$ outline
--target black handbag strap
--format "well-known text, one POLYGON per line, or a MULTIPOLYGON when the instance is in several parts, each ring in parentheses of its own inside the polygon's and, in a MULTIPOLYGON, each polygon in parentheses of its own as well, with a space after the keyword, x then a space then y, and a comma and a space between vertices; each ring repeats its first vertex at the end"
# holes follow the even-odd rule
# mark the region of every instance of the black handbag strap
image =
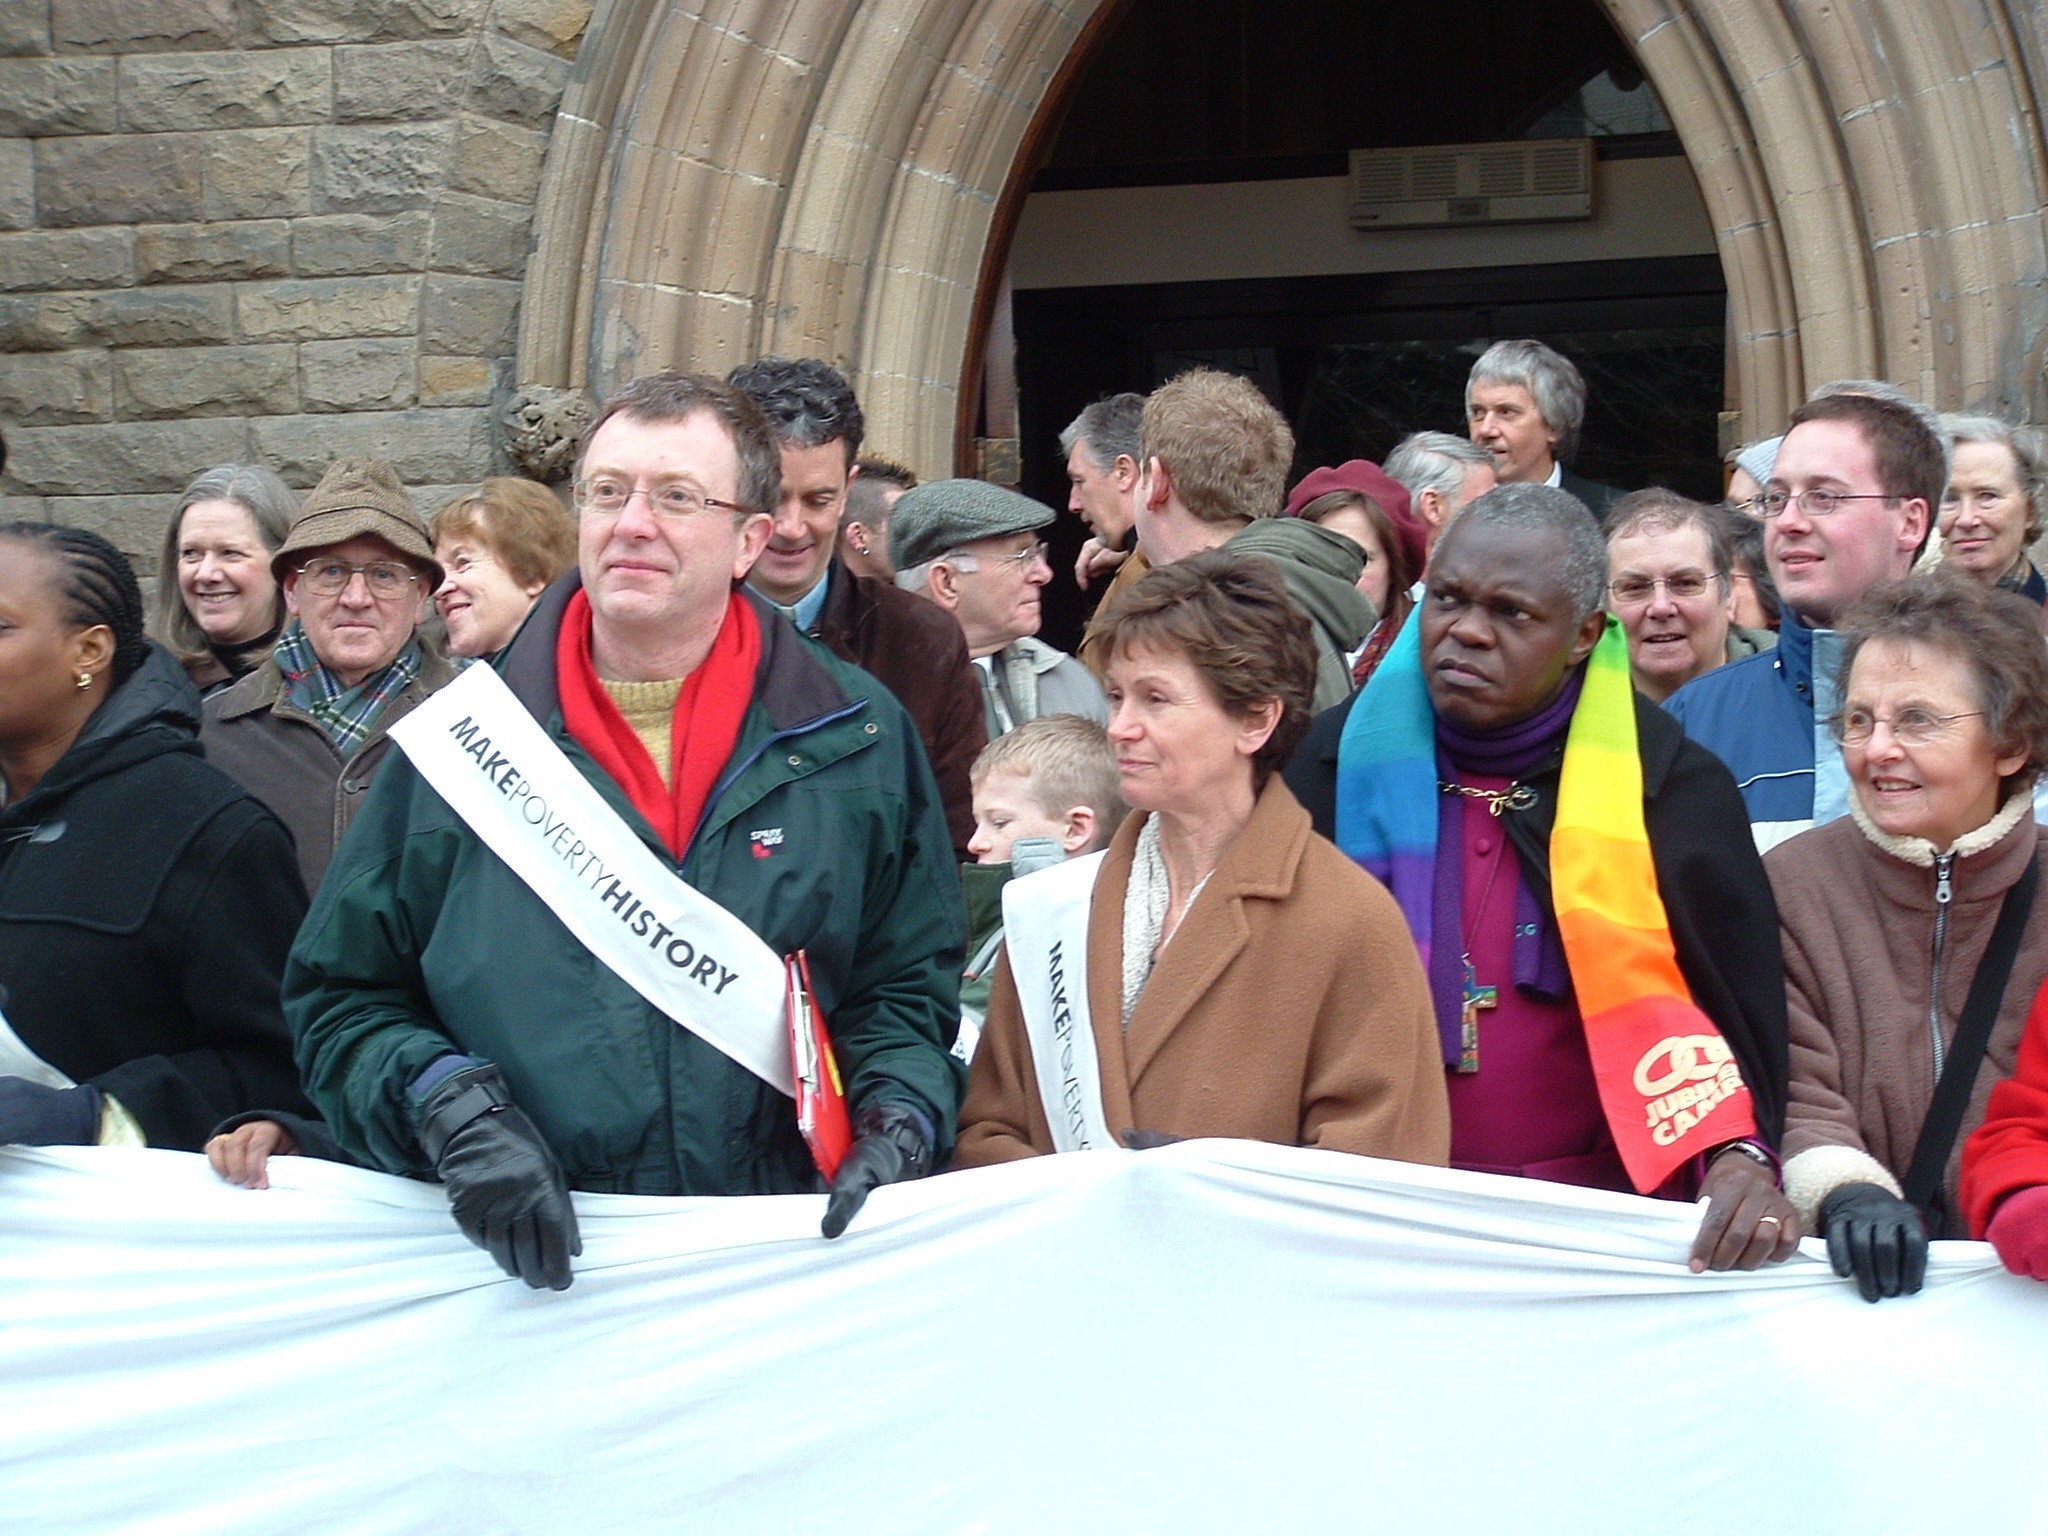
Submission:
MULTIPOLYGON (((1946 1170, 1999 1012, 2038 886, 2039 860, 2030 860, 2020 879, 2008 890, 1980 964, 1975 974, 1903 1184, 1904 1199, 1933 1218, 1946 1212, 1933 1210, 1933 1202, 1942 1201, 1946 1170)), ((1942 1222, 1930 1221, 1930 1229, 1938 1236, 1942 1222)))

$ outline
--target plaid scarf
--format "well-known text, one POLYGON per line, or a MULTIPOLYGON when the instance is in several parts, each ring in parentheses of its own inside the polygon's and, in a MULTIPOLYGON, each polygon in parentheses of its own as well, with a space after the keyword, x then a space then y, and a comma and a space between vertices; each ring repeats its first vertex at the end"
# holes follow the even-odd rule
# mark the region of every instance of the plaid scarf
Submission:
POLYGON ((390 705, 420 676, 421 656, 417 638, 410 639, 392 663, 348 689, 318 660, 299 620, 295 616, 279 635, 272 656, 285 683, 288 702, 309 716, 344 759, 350 756, 372 736, 390 705))

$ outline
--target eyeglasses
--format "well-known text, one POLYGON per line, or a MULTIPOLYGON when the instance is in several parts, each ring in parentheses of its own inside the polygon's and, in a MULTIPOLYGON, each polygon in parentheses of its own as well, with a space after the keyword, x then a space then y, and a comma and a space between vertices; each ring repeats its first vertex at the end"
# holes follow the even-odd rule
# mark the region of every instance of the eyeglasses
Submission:
POLYGON ((1610 582, 1608 590, 1618 604, 1633 606, 1649 603, 1660 586, 1673 601, 1692 600, 1704 595, 1711 584, 1718 581, 1718 577, 1695 572, 1682 572, 1672 576, 1656 578, 1629 576, 1610 582))
POLYGON ((753 509, 734 502, 713 497, 686 482, 670 481, 650 487, 636 486, 608 478, 577 481, 572 490, 578 515, 608 517, 621 515, 636 495, 645 495, 652 510, 662 518, 679 520, 701 515, 715 507, 737 514, 750 514, 753 509))
POLYGON ((1767 490, 1754 499, 1755 514, 1765 519, 1775 519, 1796 502, 1809 516, 1824 517, 1836 512, 1844 502, 1869 499, 1888 501, 1898 499, 1885 493, 1843 493, 1821 488, 1813 488, 1802 492, 1790 493, 1779 490, 1767 490))
POLYGON ((310 560, 298 569, 300 586, 318 597, 333 597, 342 595, 356 574, 362 575, 367 589, 374 599, 392 600, 402 597, 421 577, 411 566, 400 562, 376 561, 358 564, 334 558, 310 560))
POLYGON ((1049 546, 1045 541, 1037 541, 1023 550, 1007 555, 985 557, 957 552, 942 558, 960 572, 973 573, 979 570, 984 559, 991 568, 1013 565, 1027 571, 1047 557, 1049 546))
POLYGON ((1954 722, 1967 718, 1981 718, 1985 712, 1976 711, 1942 715, 1917 707, 1907 707, 1887 719, 1865 710, 1849 710, 1830 716, 1827 722, 1830 731, 1837 741, 1847 745, 1862 745, 1870 741, 1878 724, 1888 725, 1894 739, 1903 745, 1916 747, 1925 746, 1939 739, 1954 722))

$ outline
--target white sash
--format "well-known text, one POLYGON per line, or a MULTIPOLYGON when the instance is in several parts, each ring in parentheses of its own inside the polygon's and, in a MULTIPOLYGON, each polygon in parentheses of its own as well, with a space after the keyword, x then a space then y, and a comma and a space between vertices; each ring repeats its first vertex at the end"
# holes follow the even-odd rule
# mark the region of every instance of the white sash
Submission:
POLYGON ((1011 880, 1003 889, 1004 932, 1010 967, 1018 992, 1042 1102, 1058 1152, 1119 1148, 1106 1125, 1099 1064, 1089 1007, 1087 936, 1093 886, 1104 856, 1098 853, 1011 880))
POLYGON ((638 837, 571 762, 490 666, 476 664, 417 708, 388 732, 424 779, 592 954, 657 1009, 783 1093, 794 1095, 782 960, 743 922, 684 881, 638 837))

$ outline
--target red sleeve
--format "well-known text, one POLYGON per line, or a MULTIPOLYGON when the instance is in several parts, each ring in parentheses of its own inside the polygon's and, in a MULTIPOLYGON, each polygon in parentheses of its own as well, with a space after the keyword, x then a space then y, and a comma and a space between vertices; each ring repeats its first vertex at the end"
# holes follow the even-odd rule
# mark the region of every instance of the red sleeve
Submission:
POLYGON ((2048 984, 2035 996, 2024 1025, 2014 1075, 1992 1089, 1983 1123, 1966 1142, 1961 1167, 1960 1197, 1971 1235, 1981 1239, 2000 1200, 2024 1187, 2048 1184, 2048 984))

